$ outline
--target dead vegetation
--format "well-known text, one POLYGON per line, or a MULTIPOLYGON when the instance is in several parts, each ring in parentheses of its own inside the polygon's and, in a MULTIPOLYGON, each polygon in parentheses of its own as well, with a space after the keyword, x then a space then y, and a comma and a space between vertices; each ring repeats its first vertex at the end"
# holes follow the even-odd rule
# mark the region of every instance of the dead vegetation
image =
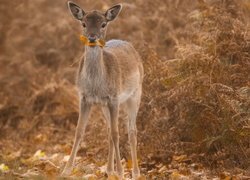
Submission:
MULTIPOLYGON (((126 1, 120 18, 115 23, 119 24, 110 27, 107 39, 119 38, 134 42, 144 61, 145 75, 143 98, 137 124, 139 131, 138 137, 140 162, 144 174, 149 178, 161 179, 168 178, 196 177, 243 178, 249 177, 250 141, 250 40, 249 22, 250 16, 250 3, 246 0, 220 0, 176 1, 126 1)), ((0 44, 0 129, 0 164, 8 166, 10 170, 7 174, 0 171, 0 175, 9 177, 14 175, 27 177, 40 174, 53 176, 58 174, 64 164, 61 160, 69 153, 78 114, 77 95, 74 85, 74 79, 77 65, 73 64, 81 54, 83 48, 78 39, 79 30, 66 9, 66 1, 58 1, 48 2, 44 0, 39 0, 35 2, 29 1, 8 1, 1 3, 0 8, 1 31, 0 44), (15 13, 10 13, 10 7, 15 7, 15 13)), ((95 174, 96 178, 106 178, 100 168, 105 165, 107 153, 107 141, 105 124, 99 111, 95 109, 92 113, 85 140, 79 153, 80 158, 74 176, 81 176, 88 174, 95 174)), ((121 149, 127 169, 131 168, 126 133, 121 122, 121 149)), ((97 8, 104 9, 109 5, 119 1, 95 2, 88 0, 77 2, 87 9, 97 8)))
MULTIPOLYGON (((191 42, 177 46, 176 59, 158 63, 153 63, 149 67, 156 68, 151 74, 150 70, 149 78, 146 78, 146 92, 151 95, 146 102, 150 102, 149 109, 141 108, 153 116, 146 115, 152 123, 160 128, 150 129, 156 133, 162 133, 157 138, 159 142, 166 145, 166 149, 169 145, 169 138, 166 138, 166 143, 163 143, 166 134, 171 138, 175 133, 174 142, 183 142, 186 146, 188 142, 190 147, 181 147, 186 152, 191 153, 198 152, 213 153, 223 150, 235 164, 244 167, 248 167, 249 159, 249 91, 249 65, 250 59, 249 32, 248 28, 241 19, 237 5, 234 1, 220 2, 209 4, 202 1, 199 4, 199 9, 191 14, 190 32, 191 42), (166 133, 166 128, 170 130, 166 133)), ((210 156, 206 156, 207 163, 211 163, 210 156)), ((213 163, 218 163, 214 159, 213 163)))

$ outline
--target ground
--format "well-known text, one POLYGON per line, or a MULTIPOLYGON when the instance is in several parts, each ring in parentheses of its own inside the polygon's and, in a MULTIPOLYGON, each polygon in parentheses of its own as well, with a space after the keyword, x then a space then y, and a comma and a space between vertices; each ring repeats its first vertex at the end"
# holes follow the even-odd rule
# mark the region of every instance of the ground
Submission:
MULTIPOLYGON (((133 1, 123 1, 123 9, 117 20, 109 25, 106 39, 122 39, 132 43, 142 58, 145 72, 142 101, 137 120, 138 136, 138 159, 142 175, 141 179, 225 179, 250 179, 250 132, 250 81, 249 77, 250 53, 250 33, 249 29, 250 5, 248 0, 197 0, 175 0, 133 1)), ((0 179, 53 179, 59 176, 68 159, 73 143, 78 114, 78 98, 75 80, 79 59, 85 50, 79 39, 81 28, 68 11, 66 0, 47 1, 43 0, 14 0, 1 2, 0 13, 0 79, 0 179)), ((85 135, 78 153, 74 169, 69 178, 90 179, 108 179, 105 172, 108 151, 107 128, 99 107, 93 108, 85 135)), ((122 161, 125 171, 125 179, 131 179, 131 159, 125 122, 127 117, 121 109, 119 122, 120 130, 120 146, 122 161)), ((98 9, 103 11, 112 5, 121 2, 116 0, 96 1, 88 0, 84 1, 76 0, 85 10, 98 9)))

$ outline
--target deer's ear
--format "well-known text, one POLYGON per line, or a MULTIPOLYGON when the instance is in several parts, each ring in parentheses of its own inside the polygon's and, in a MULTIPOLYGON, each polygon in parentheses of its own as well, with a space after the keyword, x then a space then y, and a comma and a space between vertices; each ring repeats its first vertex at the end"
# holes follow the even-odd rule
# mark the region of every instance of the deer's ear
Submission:
POLYGON ((85 13, 79 6, 74 3, 70 1, 68 1, 68 7, 73 16, 78 20, 82 20, 85 13))
POLYGON ((105 16, 108 21, 112 21, 113 20, 117 17, 120 12, 122 8, 122 5, 120 4, 118 4, 114 6, 109 9, 105 12, 105 16))

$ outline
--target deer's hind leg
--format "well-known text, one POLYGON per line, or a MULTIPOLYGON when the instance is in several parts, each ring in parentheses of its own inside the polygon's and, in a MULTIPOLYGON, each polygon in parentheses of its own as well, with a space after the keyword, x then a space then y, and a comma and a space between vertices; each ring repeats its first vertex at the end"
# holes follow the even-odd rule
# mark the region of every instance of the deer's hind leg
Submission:
POLYGON ((103 114, 105 118, 107 123, 108 135, 109 146, 108 161, 106 172, 107 172, 108 176, 113 174, 114 172, 114 146, 112 141, 111 132, 110 116, 110 112, 108 108, 106 107, 102 107, 103 114))
POLYGON ((119 145, 119 138, 118 121, 119 107, 119 103, 117 99, 113 99, 115 100, 111 100, 108 104, 108 106, 110 113, 110 118, 111 132, 111 136, 115 152, 116 165, 116 169, 119 177, 121 179, 123 179, 124 172, 123 167, 121 161, 119 145))
POLYGON ((128 117, 128 136, 130 145, 132 161, 132 175, 133 179, 137 179, 140 175, 140 172, 137 159, 137 136, 136 119, 139 108, 141 97, 141 88, 140 88, 127 100, 126 105, 126 109, 128 117))

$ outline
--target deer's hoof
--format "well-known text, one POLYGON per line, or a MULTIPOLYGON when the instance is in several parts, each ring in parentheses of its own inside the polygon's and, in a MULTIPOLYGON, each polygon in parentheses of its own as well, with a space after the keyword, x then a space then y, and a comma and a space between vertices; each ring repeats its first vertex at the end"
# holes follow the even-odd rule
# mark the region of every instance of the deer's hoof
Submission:
POLYGON ((65 167, 61 174, 61 176, 69 176, 71 174, 72 170, 71 168, 67 168, 65 167))
POLYGON ((124 175, 123 171, 120 173, 118 173, 119 180, 123 180, 124 179, 124 175))
POLYGON ((107 167, 106 171, 106 175, 107 173, 108 177, 114 175, 115 173, 113 169, 108 169, 107 167))
POLYGON ((141 177, 139 168, 134 168, 132 171, 132 176, 133 180, 143 180, 145 179, 141 179, 142 175, 141 177))
POLYGON ((135 180, 146 180, 146 177, 142 175, 138 174, 139 175, 134 175, 133 178, 135 180))

